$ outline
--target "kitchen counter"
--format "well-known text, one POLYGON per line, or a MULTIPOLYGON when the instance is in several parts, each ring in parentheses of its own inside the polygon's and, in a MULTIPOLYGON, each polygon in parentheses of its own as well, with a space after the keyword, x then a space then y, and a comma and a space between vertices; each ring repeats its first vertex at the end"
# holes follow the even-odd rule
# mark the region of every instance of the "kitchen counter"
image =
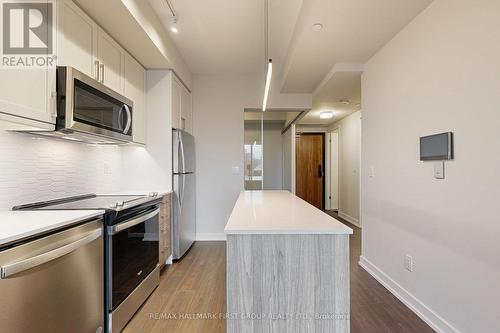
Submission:
POLYGON ((4 246, 14 242, 65 227, 86 220, 97 217, 104 214, 104 210, 59 210, 57 211, 6 211, 0 212, 0 246, 4 246))
POLYGON ((227 321, 227 333, 248 332, 277 332, 300 333, 305 332, 328 333, 332 332, 348 333, 350 325, 349 266, 349 237, 353 230, 289 192, 283 191, 244 191, 240 195, 225 228, 227 252, 227 312, 232 315, 227 321))
POLYGON ((225 229, 225 234, 352 234, 353 230, 327 214, 287 191, 242 191, 235 205, 225 229))

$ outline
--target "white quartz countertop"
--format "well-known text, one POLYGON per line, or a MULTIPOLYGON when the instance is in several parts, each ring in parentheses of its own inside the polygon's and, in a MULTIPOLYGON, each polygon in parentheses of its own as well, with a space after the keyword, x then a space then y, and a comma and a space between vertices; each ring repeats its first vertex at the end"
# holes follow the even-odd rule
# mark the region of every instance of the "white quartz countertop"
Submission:
POLYGON ((0 246, 2 246, 24 239, 74 224, 89 219, 105 214, 103 210, 55 210, 53 211, 0 211, 0 246))
POLYGON ((352 234, 353 230, 337 220, 291 193, 287 191, 242 191, 234 207, 225 229, 225 234, 352 234))

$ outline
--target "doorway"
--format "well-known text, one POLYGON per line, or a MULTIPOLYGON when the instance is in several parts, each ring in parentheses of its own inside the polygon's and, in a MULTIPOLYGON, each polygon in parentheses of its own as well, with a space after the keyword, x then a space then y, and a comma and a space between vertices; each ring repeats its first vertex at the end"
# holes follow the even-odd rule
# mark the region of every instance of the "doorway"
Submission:
POLYGON ((295 145, 296 147, 296 195, 319 209, 324 209, 325 205, 325 155, 325 133, 301 133, 296 135, 295 145))

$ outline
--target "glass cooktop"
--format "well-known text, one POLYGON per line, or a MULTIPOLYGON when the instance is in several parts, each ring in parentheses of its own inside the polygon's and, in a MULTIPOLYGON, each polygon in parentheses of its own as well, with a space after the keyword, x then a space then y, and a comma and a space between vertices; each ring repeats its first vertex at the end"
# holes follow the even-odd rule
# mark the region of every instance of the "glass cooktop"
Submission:
POLYGON ((91 194, 45 201, 22 205, 14 207, 13 210, 83 210, 106 209, 120 210, 124 208, 128 208, 153 200, 158 199, 158 193, 152 193, 148 195, 99 195, 91 194))

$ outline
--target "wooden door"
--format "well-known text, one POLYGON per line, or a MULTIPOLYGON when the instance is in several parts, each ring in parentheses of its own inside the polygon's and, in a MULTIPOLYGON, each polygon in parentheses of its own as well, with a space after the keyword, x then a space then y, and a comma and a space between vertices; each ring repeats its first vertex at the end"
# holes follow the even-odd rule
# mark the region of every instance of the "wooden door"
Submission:
POLYGON ((320 133, 304 133, 296 135, 296 195, 320 209, 324 209, 324 134, 320 133))

